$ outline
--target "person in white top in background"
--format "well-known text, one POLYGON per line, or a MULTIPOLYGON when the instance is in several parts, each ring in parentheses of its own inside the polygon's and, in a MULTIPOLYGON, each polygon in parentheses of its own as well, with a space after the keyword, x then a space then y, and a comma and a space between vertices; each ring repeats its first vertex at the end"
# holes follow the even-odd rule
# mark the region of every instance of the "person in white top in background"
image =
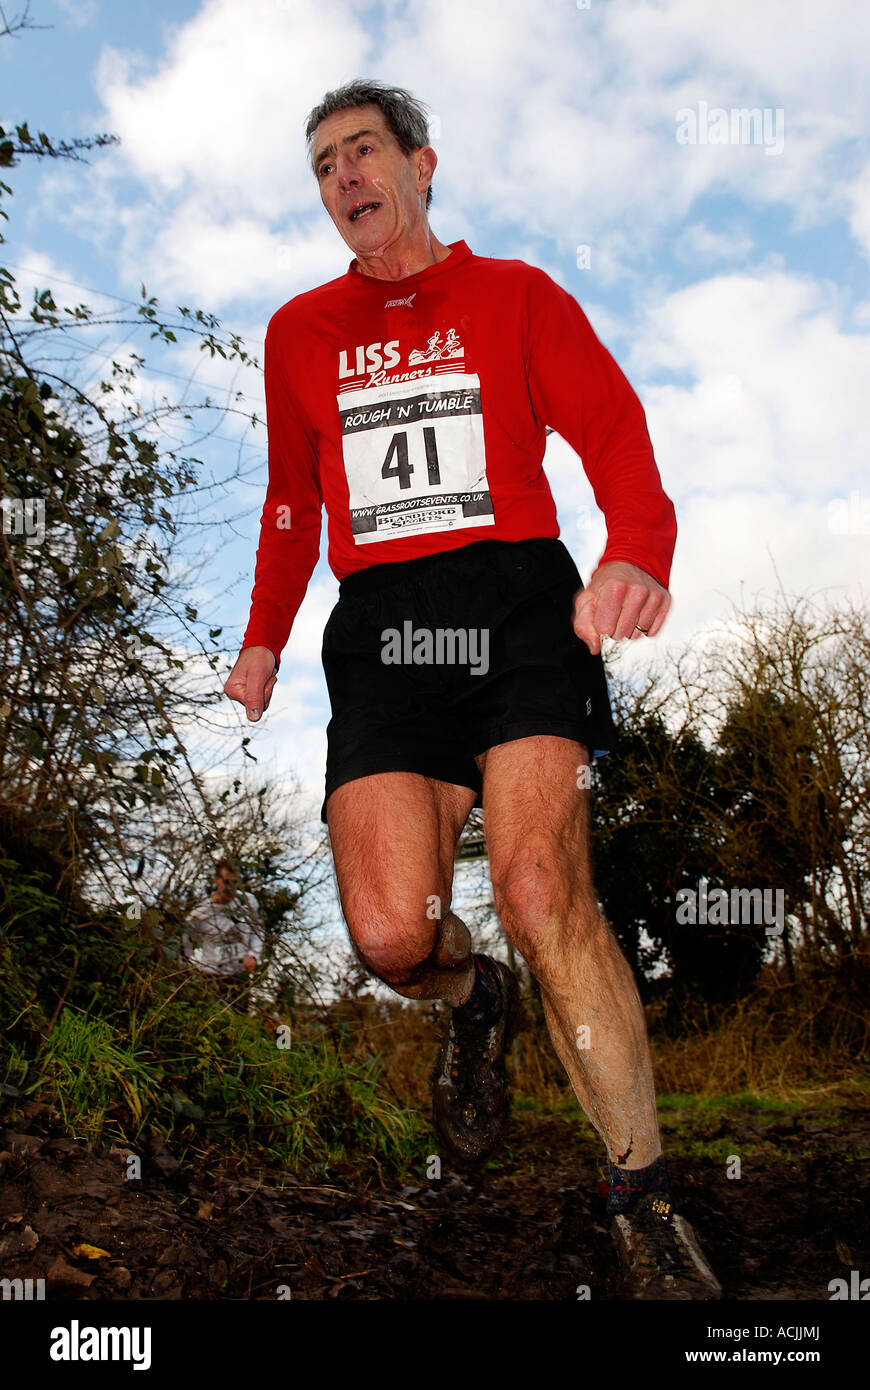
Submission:
POLYGON ((221 860, 215 868, 213 893, 193 908, 187 918, 188 928, 183 937, 183 953, 190 965, 200 972, 213 977, 220 994, 230 1000, 242 1013, 247 1011, 249 981, 262 956, 263 931, 256 899, 252 893, 238 889, 237 875, 228 860, 221 860))

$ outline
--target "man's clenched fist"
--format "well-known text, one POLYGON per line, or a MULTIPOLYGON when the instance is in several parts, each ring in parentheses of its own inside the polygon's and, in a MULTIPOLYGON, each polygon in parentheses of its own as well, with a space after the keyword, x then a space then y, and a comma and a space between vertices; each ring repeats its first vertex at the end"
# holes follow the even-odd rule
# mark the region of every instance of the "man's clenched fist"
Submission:
POLYGON ((257 721, 268 706, 276 683, 277 661, 271 650, 263 646, 250 646, 242 651, 224 687, 224 693, 244 706, 249 720, 257 721))
POLYGON ((625 638, 634 639, 643 635, 654 637, 660 629, 669 609, 671 600, 667 590, 645 571, 627 562, 618 561, 604 565, 595 571, 588 586, 575 595, 573 618, 574 631, 587 645, 591 653, 596 654, 601 650, 601 637, 607 635, 617 639, 625 638))

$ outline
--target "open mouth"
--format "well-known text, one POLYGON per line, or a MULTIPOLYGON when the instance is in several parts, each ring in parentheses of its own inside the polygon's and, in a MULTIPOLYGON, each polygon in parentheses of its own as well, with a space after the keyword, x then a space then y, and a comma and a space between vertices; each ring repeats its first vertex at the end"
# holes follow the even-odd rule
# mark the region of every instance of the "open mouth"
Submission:
POLYGON ((351 212, 349 220, 354 221, 367 214, 375 210, 382 205, 378 202, 371 202, 360 205, 351 212))

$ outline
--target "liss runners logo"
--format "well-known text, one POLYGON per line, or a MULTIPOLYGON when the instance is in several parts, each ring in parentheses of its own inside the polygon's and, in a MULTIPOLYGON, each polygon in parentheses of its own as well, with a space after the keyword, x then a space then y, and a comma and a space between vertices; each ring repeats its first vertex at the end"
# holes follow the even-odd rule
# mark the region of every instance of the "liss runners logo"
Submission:
POLYGON ((413 308, 413 302, 417 293, 416 291, 405 298, 397 298, 387 301, 384 305, 385 309, 397 307, 406 307, 413 308))
POLYGON ((451 328, 444 334, 438 329, 429 338, 424 348, 413 348, 407 355, 407 365, 414 370, 396 372, 389 370, 401 365, 403 356, 399 339, 360 345, 339 351, 338 376, 340 393, 410 381, 433 374, 455 371, 457 359, 464 359, 464 347, 455 329, 451 328))

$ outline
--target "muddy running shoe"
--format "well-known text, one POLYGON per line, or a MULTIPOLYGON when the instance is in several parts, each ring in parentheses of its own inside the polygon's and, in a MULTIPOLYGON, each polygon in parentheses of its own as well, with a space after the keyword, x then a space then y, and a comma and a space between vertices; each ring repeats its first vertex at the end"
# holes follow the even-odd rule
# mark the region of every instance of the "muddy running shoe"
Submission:
POLYGON ((519 1026, 521 1015, 518 982, 507 966, 489 956, 477 958, 486 962, 490 979, 494 982, 500 995, 500 1009, 494 1021, 483 1023, 464 1020, 461 1010, 452 1010, 432 1077, 433 1119, 435 1129, 456 1163, 475 1164, 485 1158, 495 1147, 505 1127, 509 1109, 509 1089, 504 1060, 506 1051, 519 1026))
POLYGON ((722 1290, 702 1251, 692 1226, 675 1211, 672 1199, 664 1193, 649 1192, 642 1196, 631 1211, 613 1216, 611 1229, 623 1269, 623 1287, 626 1297, 649 1300, 710 1300, 722 1298, 722 1290))

